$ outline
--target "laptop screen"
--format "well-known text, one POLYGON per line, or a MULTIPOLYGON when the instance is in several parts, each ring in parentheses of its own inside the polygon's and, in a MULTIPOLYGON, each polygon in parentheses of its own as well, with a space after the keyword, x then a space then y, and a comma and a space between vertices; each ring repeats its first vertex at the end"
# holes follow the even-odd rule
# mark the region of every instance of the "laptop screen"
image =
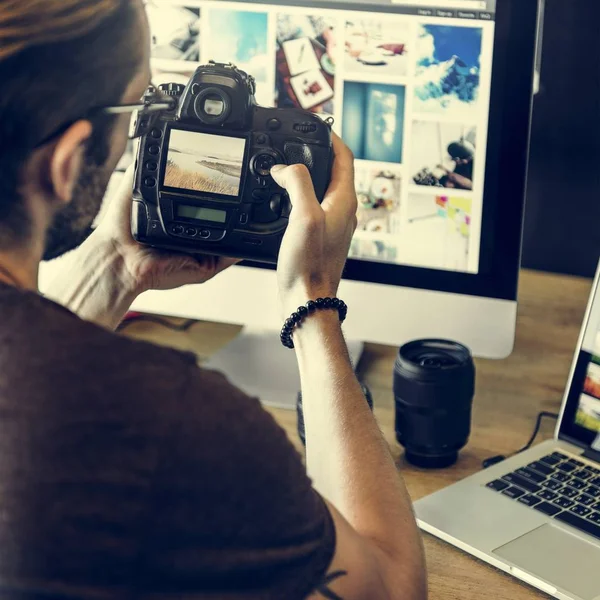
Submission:
POLYGON ((600 267, 592 291, 582 335, 581 346, 574 359, 571 381, 567 393, 566 403, 560 429, 561 438, 566 437, 571 441, 586 448, 590 447, 600 452, 600 275, 600 267))

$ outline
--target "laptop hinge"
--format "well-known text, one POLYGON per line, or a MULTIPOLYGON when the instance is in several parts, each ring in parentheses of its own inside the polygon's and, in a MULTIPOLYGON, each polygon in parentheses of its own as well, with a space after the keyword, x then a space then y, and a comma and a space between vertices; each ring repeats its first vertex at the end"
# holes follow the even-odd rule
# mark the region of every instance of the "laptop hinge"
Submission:
POLYGON ((587 458, 599 463, 600 463, 600 452, 594 450, 590 448, 590 449, 586 450, 582 456, 585 458, 587 458))

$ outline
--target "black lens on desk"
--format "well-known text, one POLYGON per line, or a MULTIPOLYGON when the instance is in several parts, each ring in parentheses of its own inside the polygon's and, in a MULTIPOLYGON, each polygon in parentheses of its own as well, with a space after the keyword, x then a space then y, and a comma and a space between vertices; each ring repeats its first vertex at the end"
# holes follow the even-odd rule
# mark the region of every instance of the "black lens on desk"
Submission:
POLYGON ((396 436, 399 443, 404 446, 407 460, 420 468, 444 468, 452 465, 457 461, 459 452, 466 444, 470 435, 472 406, 475 388, 475 367, 470 350, 459 343, 443 340, 421 340, 407 344, 401 348, 395 364, 394 381, 394 391, 396 411, 396 436))

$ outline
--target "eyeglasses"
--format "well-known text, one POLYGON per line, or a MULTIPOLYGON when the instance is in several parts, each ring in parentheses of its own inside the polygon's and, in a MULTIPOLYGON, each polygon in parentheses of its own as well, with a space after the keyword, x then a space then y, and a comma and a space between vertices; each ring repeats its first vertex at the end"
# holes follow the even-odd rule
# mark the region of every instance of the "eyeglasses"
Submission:
MULTIPOLYGON (((161 112, 173 109, 175 105, 176 101, 159 90, 155 86, 151 85, 149 89, 140 102, 134 103, 115 105, 91 108, 83 119, 86 120, 92 120, 101 116, 119 115, 138 112, 138 121, 141 115, 156 115, 161 112)), ((66 131, 76 122, 81 119, 76 119, 64 124, 55 130, 35 146, 35 149, 42 147, 66 131)), ((133 140, 141 136, 145 132, 138 128, 132 128, 129 135, 129 139, 133 140)))

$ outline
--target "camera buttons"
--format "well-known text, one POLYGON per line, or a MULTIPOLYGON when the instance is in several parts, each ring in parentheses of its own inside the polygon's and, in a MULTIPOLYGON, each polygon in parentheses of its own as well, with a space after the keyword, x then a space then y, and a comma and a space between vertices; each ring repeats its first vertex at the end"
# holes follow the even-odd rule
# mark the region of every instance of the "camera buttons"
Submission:
POLYGON ((239 222, 241 225, 245 225, 247 224, 249 219, 248 214, 244 213, 241 213, 239 216, 239 222))
POLYGON ((195 237, 197 233, 197 230, 194 228, 187 228, 185 231, 186 236, 195 237))
POLYGON ((180 225, 176 225, 171 227, 171 233, 172 233, 176 235, 183 235, 185 230, 184 231, 184 227, 180 225))
POLYGON ((209 230, 201 230, 198 234, 199 237, 205 239, 206 239, 210 238, 211 234, 209 230))
POLYGON ((282 203, 282 199, 281 194, 277 193, 271 196, 270 203, 270 207, 271 211, 279 217, 281 214, 282 203))
POLYGON ((144 179, 144 186, 149 187, 154 187, 156 184, 156 179, 152 177, 149 177, 144 179))
POLYGON ((154 144, 149 147, 148 152, 152 155, 158 155, 160 151, 160 147, 158 145, 154 144))
POLYGON ((254 169, 256 173, 259 177, 266 177, 270 176, 271 169, 277 164, 276 158, 271 154, 262 153, 255 157, 254 162, 254 169))
POLYGON ((265 224, 272 223, 279 220, 279 215, 273 212, 269 204, 262 204, 254 206, 253 211, 253 222, 260 224, 265 224))
POLYGON ((255 189, 252 193, 253 204, 254 203, 260 203, 265 202, 268 198, 268 193, 266 190, 262 189, 255 189))
POLYGON ((281 121, 275 118, 274 118, 267 120, 267 128, 271 131, 275 131, 281 128, 281 121))
POLYGON ((145 166, 147 171, 152 172, 153 172, 157 171, 158 167, 158 166, 157 162, 153 161, 148 161, 145 166))
POLYGON ((256 138, 256 143, 262 145, 263 145, 267 144, 269 140, 268 138, 269 137, 264 134, 258 134, 256 138))
POLYGON ((162 136, 162 131, 160 130, 161 129, 155 128, 151 131, 151 137, 155 139, 160 139, 162 136))

